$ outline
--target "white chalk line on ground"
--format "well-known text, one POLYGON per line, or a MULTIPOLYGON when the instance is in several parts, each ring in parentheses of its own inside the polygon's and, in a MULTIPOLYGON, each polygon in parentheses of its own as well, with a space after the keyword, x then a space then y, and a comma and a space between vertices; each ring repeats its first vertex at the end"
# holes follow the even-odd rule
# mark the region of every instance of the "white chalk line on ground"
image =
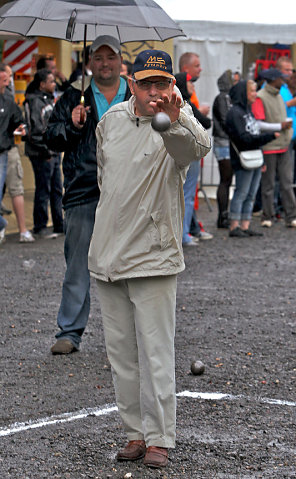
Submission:
MULTIPOLYGON (((23 432, 27 430, 34 429, 56 424, 70 422, 92 416, 98 417, 107 415, 119 410, 115 405, 106 405, 101 408, 88 408, 75 412, 64 413, 59 415, 55 415, 37 420, 30 420, 26 422, 10 424, 12 425, 0 429, 0 437, 8 436, 19 432, 23 432)), ((296 407, 296 402, 275 399, 267 398, 258 398, 258 399, 242 395, 235 395, 220 393, 208 393, 184 391, 176 394, 176 396, 181 398, 184 397, 195 399, 211 400, 215 401, 224 400, 228 400, 233 401, 241 399, 274 405, 289 406, 296 407)))
POLYGON ((229 394, 217 393, 206 393, 196 392, 184 391, 177 394, 177 397, 185 397, 197 399, 212 400, 234 400, 245 399, 251 401, 255 401, 269 404, 274 405, 279 405, 296 407, 296 402, 266 398, 261 398, 255 399, 251 397, 242 395, 237 395, 237 396, 229 394))

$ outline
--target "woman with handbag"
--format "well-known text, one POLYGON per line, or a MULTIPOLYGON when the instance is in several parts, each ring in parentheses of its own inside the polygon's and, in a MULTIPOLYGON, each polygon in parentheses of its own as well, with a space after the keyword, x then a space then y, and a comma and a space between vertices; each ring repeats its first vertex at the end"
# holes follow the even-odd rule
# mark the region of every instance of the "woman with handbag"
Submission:
POLYGON ((256 100, 256 85, 254 81, 250 80, 246 81, 241 81, 232 87, 229 93, 231 100, 232 106, 227 115, 226 122, 226 126, 230 141, 230 150, 231 164, 235 174, 236 185, 233 197, 230 206, 230 226, 229 237, 238 237, 263 236, 259 233, 249 228, 252 214, 254 200, 260 183, 261 173, 261 168, 264 168, 263 163, 263 156, 260 147, 279 136, 279 133, 273 132, 261 133, 260 127, 252 113, 251 108, 251 104, 256 100))

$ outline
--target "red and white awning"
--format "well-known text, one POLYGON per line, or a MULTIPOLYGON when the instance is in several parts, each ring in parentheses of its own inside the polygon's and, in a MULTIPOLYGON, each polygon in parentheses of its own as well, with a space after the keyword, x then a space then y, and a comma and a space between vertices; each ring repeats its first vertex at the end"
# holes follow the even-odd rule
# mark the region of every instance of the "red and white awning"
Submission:
POLYGON ((3 55, 3 61, 11 66, 14 73, 18 72, 19 73, 32 74, 32 63, 33 55, 38 53, 38 41, 35 39, 31 39, 29 40, 7 40, 4 42, 3 55))

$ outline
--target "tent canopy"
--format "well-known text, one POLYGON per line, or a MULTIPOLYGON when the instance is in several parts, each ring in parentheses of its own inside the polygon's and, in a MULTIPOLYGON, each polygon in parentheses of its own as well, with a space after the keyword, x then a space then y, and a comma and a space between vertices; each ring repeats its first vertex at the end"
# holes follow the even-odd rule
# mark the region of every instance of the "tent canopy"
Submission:
MULTIPOLYGON (((218 93, 217 79, 227 69, 243 72, 244 58, 246 54, 246 45, 252 45, 254 51, 262 45, 274 45, 278 43, 285 45, 291 45, 296 42, 295 25, 280 25, 207 21, 177 21, 186 36, 174 39, 175 59, 175 69, 177 73, 179 59, 182 54, 189 51, 199 54, 201 60, 202 72, 200 78, 195 85, 199 101, 208 103, 212 106, 215 97, 218 93)), ((206 184, 218 184, 219 176, 212 150, 207 156, 204 166, 204 180, 206 184)), ((246 77, 252 77, 252 70, 244 72, 246 77)), ((256 56, 250 61, 255 62, 256 56)), ((251 68, 256 64, 251 63, 251 68)))
POLYGON ((295 42, 296 36, 295 37, 296 24, 290 24, 285 25, 277 24, 239 23, 232 22, 198 21, 184 21, 178 20, 177 22, 186 35, 191 39, 202 41, 209 40, 207 41, 230 42, 261 43, 272 44, 276 43, 291 44, 295 42))

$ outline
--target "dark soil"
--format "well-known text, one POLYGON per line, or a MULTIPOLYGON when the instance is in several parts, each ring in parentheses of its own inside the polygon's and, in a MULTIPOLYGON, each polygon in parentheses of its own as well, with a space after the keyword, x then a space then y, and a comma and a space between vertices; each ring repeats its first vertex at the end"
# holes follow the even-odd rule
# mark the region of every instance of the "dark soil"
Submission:
MULTIPOLYGON (((32 244, 18 244, 18 235, 10 235, 0 249, 1 286, 0 290, 2 334, 0 340, 1 409, 0 426, 0 478, 5 479, 42 479, 123 478, 129 471, 134 479, 161 479, 266 478, 273 479, 296 478, 295 413, 295 389, 296 369, 295 350, 296 328, 295 283, 295 255, 296 231, 285 227, 282 221, 264 231, 264 238, 229 238, 226 230, 216 230, 216 211, 210 212, 202 201, 199 216, 215 237, 212 241, 200 242, 198 247, 185 249, 186 271, 179 276, 177 305, 176 360, 177 394, 183 391, 232 394, 222 400, 178 397, 177 422, 177 446, 170 454, 169 466, 163 471, 148 470, 140 462, 123 464, 116 461, 116 451, 127 442, 117 412, 96 416, 98 409, 111 407, 115 402, 110 370, 105 351, 99 304, 93 283, 91 315, 80 352, 67 356, 52 356, 50 350, 56 330, 56 319, 64 272, 63 237, 53 240, 39 240, 32 244), (54 423, 26 430, 12 431, 16 424, 41 421, 65 413, 76 413, 84 409, 85 417, 67 422, 54 423), (195 358, 205 362, 205 373, 199 377, 190 374, 190 364, 195 358), (273 404, 265 398, 291 402, 273 404)), ((257 218, 252 227, 261 229, 257 218)))

